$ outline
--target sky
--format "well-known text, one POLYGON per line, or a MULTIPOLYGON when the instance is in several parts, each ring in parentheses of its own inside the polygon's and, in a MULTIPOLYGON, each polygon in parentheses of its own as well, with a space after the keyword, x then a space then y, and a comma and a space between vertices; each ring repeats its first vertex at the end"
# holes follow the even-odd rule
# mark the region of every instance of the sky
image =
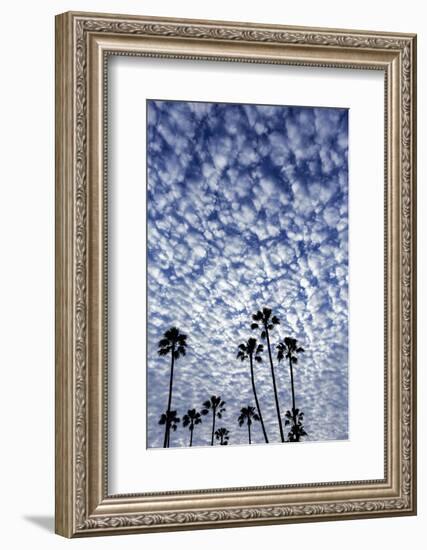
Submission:
MULTIPOLYGON (((226 411, 215 427, 226 427, 230 432, 230 444, 248 444, 247 428, 238 426, 237 418, 242 407, 255 404, 251 383, 249 363, 236 359, 238 345, 253 336, 265 345, 258 331, 251 331, 252 314, 264 307, 270 307, 281 322, 270 334, 282 418, 292 405, 289 367, 286 362, 277 363, 275 346, 287 336, 295 337, 304 349, 294 370, 296 406, 305 412, 306 441, 348 439, 348 113, 346 109, 150 100, 147 104, 147 290, 148 308, 147 331, 148 350, 147 381, 147 447, 163 447, 164 426, 158 424, 159 417, 167 408, 171 358, 157 355, 158 342, 169 327, 175 326, 187 335, 187 354, 175 363, 172 409, 181 417, 191 408, 201 409, 202 403, 212 395, 220 395, 226 403, 226 411)), ((268 355, 263 353, 263 362, 255 364, 255 382, 263 418, 270 443, 279 443, 280 439, 268 355)), ((193 445, 210 445, 211 417, 203 417, 203 422, 194 428, 193 445)), ((171 435, 170 446, 188 446, 190 431, 181 425, 171 435)), ((264 443, 260 422, 255 422, 252 428, 252 443, 264 443)))

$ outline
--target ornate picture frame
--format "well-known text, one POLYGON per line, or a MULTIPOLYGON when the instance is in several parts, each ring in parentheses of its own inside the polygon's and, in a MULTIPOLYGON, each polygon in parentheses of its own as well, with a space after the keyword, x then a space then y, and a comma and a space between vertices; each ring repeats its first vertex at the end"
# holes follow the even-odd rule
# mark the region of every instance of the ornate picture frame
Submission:
POLYGON ((56 502, 55 517, 57 534, 68 537, 226 527, 408 515, 416 514, 416 99, 416 36, 411 34, 304 28, 229 22, 203 21, 69 12, 56 17, 56 502), (384 72, 385 168, 385 385, 384 478, 353 481, 134 494, 109 494, 108 488, 107 309, 106 267, 108 262, 106 241, 107 61, 111 55, 193 60, 280 64, 306 67, 378 70, 384 72))

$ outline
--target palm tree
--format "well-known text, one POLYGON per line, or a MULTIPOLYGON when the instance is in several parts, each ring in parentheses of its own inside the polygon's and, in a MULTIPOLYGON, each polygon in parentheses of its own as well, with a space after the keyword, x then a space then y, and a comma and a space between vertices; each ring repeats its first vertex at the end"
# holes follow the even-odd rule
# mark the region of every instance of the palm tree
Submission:
POLYGON ((226 409, 225 408, 225 403, 220 396, 216 396, 212 395, 211 398, 203 403, 203 408, 201 412, 202 415, 207 415, 211 410, 212 414, 212 425, 211 442, 211 446, 215 445, 214 444, 214 437, 216 417, 221 418, 223 413, 226 409))
POLYGON ((276 410, 280 433, 281 441, 284 442, 285 440, 284 436, 278 396, 271 350, 269 335, 269 331, 273 329, 275 325, 281 324, 277 316, 271 316, 272 310, 268 308, 264 307, 262 311, 258 310, 257 313, 252 315, 252 318, 255 322, 251 324, 251 330, 261 329, 261 338, 266 339, 270 363, 275 400, 276 410))
POLYGON ((177 411, 173 410, 174 411, 168 411, 160 416, 159 424, 168 426, 167 439, 164 444, 164 447, 170 447, 170 427, 174 431, 176 431, 178 423, 180 422, 180 418, 177 415, 177 411))
POLYGON ((222 427, 215 431, 215 435, 217 440, 220 440, 220 445, 228 445, 229 437, 229 430, 223 427, 222 427))
POLYGON ((288 442, 298 442, 302 436, 306 436, 308 435, 305 431, 303 424, 304 417, 304 413, 298 409, 295 409, 295 414, 296 424, 294 420, 294 415, 288 410, 285 415, 286 419, 285 421, 285 425, 288 425, 292 423, 291 429, 288 433, 288 442))
POLYGON ((260 418, 256 412, 254 407, 248 405, 247 407, 243 407, 240 412, 238 419, 239 426, 242 426, 246 421, 248 428, 248 434, 249 444, 251 444, 251 426, 253 421, 260 421, 260 418))
POLYGON ((239 350, 237 354, 237 358, 239 358, 243 361, 249 358, 251 377, 252 387, 259 418, 260 420, 263 433, 266 443, 269 443, 263 420, 259 403, 257 395, 254 376, 253 361, 262 362, 261 354, 263 351, 263 345, 261 344, 257 345, 257 340, 254 338, 249 338, 247 342, 239 345, 239 350))
POLYGON ((298 424, 297 411, 295 403, 294 378, 293 375, 293 365, 298 363, 297 354, 304 352, 303 348, 298 346, 296 338, 285 337, 283 342, 279 343, 277 346, 278 351, 277 356, 278 362, 282 361, 286 357, 289 361, 291 382, 292 400, 292 417, 294 432, 295 441, 300 441, 300 434, 298 428, 297 430, 298 424))
MULTIPOLYGON (((158 354, 161 356, 171 355, 171 367, 170 371, 169 394, 166 414, 171 413, 172 394, 173 384, 174 362, 181 356, 186 356, 187 336, 181 333, 178 328, 172 327, 164 333, 163 337, 158 344, 158 354)), ((164 447, 168 447, 168 444, 170 425, 167 421, 165 425, 164 447)), ((166 421, 170 416, 167 414, 166 421)))
POLYGON ((190 434, 190 441, 189 446, 191 447, 192 446, 194 426, 201 423, 202 422, 201 415, 200 413, 195 410, 197 409, 192 409, 187 411, 187 412, 188 413, 183 416, 183 425, 184 427, 189 426, 190 434))

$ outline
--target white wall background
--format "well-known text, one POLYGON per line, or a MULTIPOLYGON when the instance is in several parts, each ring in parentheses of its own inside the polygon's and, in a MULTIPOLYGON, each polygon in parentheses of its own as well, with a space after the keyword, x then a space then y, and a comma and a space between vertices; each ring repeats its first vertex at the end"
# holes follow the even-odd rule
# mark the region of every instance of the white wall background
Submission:
POLYGON ((416 0, 407 0, 403 3, 390 0, 347 2, 336 0, 306 0, 299 2, 224 0, 205 2, 194 0, 146 0, 142 2, 102 0, 76 0, 72 2, 46 0, 42 3, 16 0, 2 5, 0 110, 1 191, 0 200, 0 319, 1 347, 0 416, 1 420, 0 491, 1 542, 3 548, 64 548, 67 544, 80 548, 140 548, 161 549, 169 545, 175 548, 230 548, 237 545, 249 550, 263 546, 296 548, 303 550, 310 548, 346 549, 373 548, 378 545, 385 549, 422 548, 422 535, 427 529, 425 513, 426 478, 424 471, 426 432, 425 427, 426 407, 423 399, 419 398, 419 517, 279 526, 103 538, 68 541, 53 534, 54 486, 54 127, 54 14, 71 9, 76 10, 249 21, 258 22, 415 32, 419 34, 419 196, 419 394, 423 395, 426 388, 426 377, 423 370, 426 348, 424 336, 427 304, 422 281, 425 277, 426 225, 422 215, 427 206, 424 186, 425 170, 420 153, 425 149, 426 114, 422 100, 426 90, 424 50, 423 3, 416 0))

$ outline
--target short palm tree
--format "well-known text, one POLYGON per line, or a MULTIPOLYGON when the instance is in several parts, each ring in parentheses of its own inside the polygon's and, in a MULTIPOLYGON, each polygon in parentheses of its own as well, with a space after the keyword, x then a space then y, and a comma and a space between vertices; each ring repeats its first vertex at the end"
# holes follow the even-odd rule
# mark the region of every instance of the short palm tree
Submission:
POLYGON ((247 407, 243 407, 240 411, 240 416, 239 414, 238 420, 239 426, 243 426, 245 422, 247 423, 249 444, 251 444, 251 426, 253 421, 258 421, 261 419, 256 412, 254 407, 248 405, 247 407))
POLYGON ((210 411, 212 414, 212 423, 211 442, 211 446, 215 445, 214 444, 214 438, 215 426, 216 418, 222 419, 222 415, 225 411, 225 403, 220 396, 216 396, 212 395, 211 398, 203 403, 204 408, 200 411, 202 415, 208 415, 210 411))
POLYGON ((192 446, 193 438, 194 426, 201 423, 202 422, 201 415, 200 413, 195 410, 197 409, 192 409, 187 411, 187 412, 188 413, 183 416, 183 426, 185 427, 189 426, 190 434, 190 441, 189 446, 191 447, 192 446))
POLYGON ((270 343, 269 332, 277 325, 281 323, 277 316, 272 315, 272 309, 264 307, 262 310, 258 310, 255 314, 251 315, 254 322, 250 325, 252 330, 261 329, 261 338, 266 339, 269 357, 274 392, 276 411, 278 420, 281 442, 285 441, 280 410, 276 381, 270 343))
POLYGON ((223 427, 222 427, 215 431, 215 436, 217 440, 220 440, 220 445, 228 445, 229 437, 229 430, 223 427))
MULTIPOLYGON (((186 356, 187 336, 181 332, 177 327, 172 327, 164 333, 163 337, 158 344, 158 354, 161 356, 171 355, 171 363, 169 387, 169 395, 166 413, 171 413, 172 393, 173 385, 174 365, 175 361, 181 356, 186 356)), ((170 425, 167 421, 165 422, 164 447, 168 447, 170 425)), ((167 414, 166 420, 169 418, 167 414)))
POLYGON ((283 341, 277 345, 277 351, 278 349, 277 358, 280 363, 284 358, 288 359, 289 363, 291 381, 292 403, 292 418, 294 431, 293 436, 295 441, 299 441, 302 434, 298 428, 298 415, 295 402, 294 377, 293 374, 293 365, 296 365, 298 361, 297 357, 299 353, 305 352, 303 348, 299 346, 295 338, 285 337, 283 341))
POLYGON ((263 420, 256 390, 253 364, 254 360, 259 363, 262 362, 261 354, 263 351, 263 345, 261 344, 257 345, 257 340, 254 338, 249 338, 247 342, 239 345, 239 350, 237 354, 237 358, 240 358, 242 362, 249 358, 251 377, 251 381, 256 405, 262 429, 264 437, 266 443, 269 443, 263 420))
POLYGON ((177 426, 181 419, 177 415, 177 411, 173 410, 174 411, 168 411, 160 416, 159 424, 162 425, 168 426, 167 437, 164 447, 170 447, 170 429, 177 431, 177 426))
POLYGON ((304 418, 304 413, 297 408, 294 415, 288 410, 285 415, 286 419, 285 421, 285 425, 291 424, 291 428, 288 434, 288 442, 299 442, 301 437, 309 435, 305 431, 303 424, 304 418))

